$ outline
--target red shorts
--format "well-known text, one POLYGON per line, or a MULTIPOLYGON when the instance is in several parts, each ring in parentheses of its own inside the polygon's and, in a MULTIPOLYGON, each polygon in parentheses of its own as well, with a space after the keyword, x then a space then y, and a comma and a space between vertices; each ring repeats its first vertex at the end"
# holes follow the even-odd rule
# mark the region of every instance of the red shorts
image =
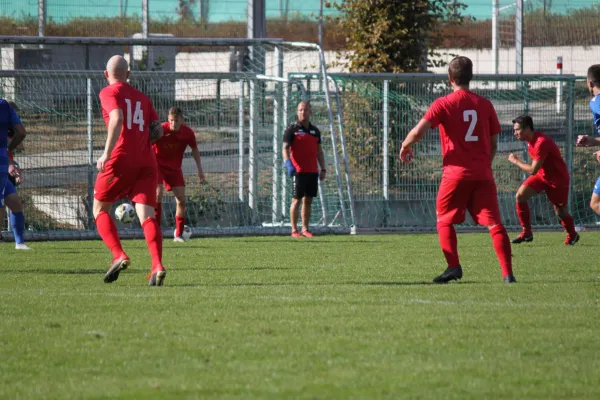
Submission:
POLYGON ((539 193, 544 191, 552 204, 559 207, 563 207, 567 205, 569 192, 569 182, 561 184, 551 184, 536 175, 531 175, 521 184, 528 187, 539 193))
POLYGON ((183 173, 181 169, 176 170, 172 170, 162 169, 162 171, 159 167, 158 174, 158 184, 164 184, 166 191, 171 191, 175 187, 185 187, 185 181, 183 173))
POLYGON ((130 162, 127 162, 123 159, 116 158, 105 165, 105 171, 98 174, 95 185, 94 192, 94 198, 99 201, 108 202, 112 203, 121 198, 129 198, 132 202, 147 205, 152 207, 156 207, 156 192, 157 170, 156 166, 143 166, 145 167, 132 166, 130 162))
POLYGON ((498 225, 502 223, 498 202, 496 186, 494 180, 457 180, 442 178, 438 193, 436 204, 437 222, 445 222, 449 224, 459 224, 464 222, 467 209, 477 224, 487 226, 498 225))

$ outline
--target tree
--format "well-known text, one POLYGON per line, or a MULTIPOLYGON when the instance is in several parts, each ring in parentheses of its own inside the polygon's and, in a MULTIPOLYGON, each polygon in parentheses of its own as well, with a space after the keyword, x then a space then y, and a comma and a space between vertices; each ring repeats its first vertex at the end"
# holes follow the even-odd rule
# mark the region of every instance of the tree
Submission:
POLYGON ((327 7, 334 8, 341 12, 339 16, 329 18, 346 37, 347 66, 351 72, 391 72, 395 73, 424 71, 428 65, 433 65, 426 55, 436 56, 435 49, 442 43, 443 35, 442 27, 462 23, 460 12, 467 6, 455 0, 344 0, 338 3, 326 3, 327 7))
POLYGON ((197 0, 179 0, 178 3, 178 8, 176 9, 176 13, 178 14, 181 21, 192 21, 193 19, 193 13, 192 8, 195 4, 197 0))

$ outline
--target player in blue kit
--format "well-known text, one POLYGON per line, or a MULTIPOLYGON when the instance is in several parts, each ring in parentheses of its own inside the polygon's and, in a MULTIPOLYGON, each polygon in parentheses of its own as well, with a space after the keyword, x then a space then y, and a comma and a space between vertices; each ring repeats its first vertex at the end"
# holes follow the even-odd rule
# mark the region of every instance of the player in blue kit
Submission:
POLYGON ((11 152, 22 142, 26 135, 25 129, 20 119, 10 104, 5 99, 0 99, 0 221, 4 221, 5 215, 5 209, 4 202, 7 184, 9 177, 9 166, 10 162, 9 153, 11 152), (9 130, 13 131, 12 140, 8 144, 8 138, 9 130))
MULTIPOLYGON (((576 146, 583 147, 600 146, 600 64, 595 64, 588 68, 586 83, 590 94, 594 96, 590 101, 590 108, 592 113, 597 136, 593 137, 586 135, 582 135, 578 136, 576 146)), ((593 191, 590 203, 590 206, 598 216, 600 213, 600 176, 596 182, 593 191)), ((600 151, 596 151, 594 155, 600 164, 600 151)))
MULTIPOLYGON (((9 174, 7 183, 5 187, 4 200, 5 205, 10 211, 9 218, 15 242, 15 250, 31 250, 31 248, 25 244, 24 238, 25 222, 23 202, 21 198, 18 194, 16 188, 21 182, 22 177, 20 167, 14 158, 14 153, 9 151, 9 174)), ((14 134, 14 130, 10 129, 8 135, 8 143, 10 144, 14 134)), ((18 113, 19 109, 13 101, 6 101, 13 107, 14 111, 18 113)), ((20 150, 24 150, 22 142, 16 149, 20 150)))

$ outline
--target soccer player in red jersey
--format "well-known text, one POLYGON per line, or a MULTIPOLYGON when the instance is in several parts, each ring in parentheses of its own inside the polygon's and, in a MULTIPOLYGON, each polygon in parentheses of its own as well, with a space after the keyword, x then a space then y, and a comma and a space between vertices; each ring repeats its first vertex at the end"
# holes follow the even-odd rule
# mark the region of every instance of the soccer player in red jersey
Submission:
POLYGON ((530 219, 530 210, 527 202, 533 196, 543 191, 545 192, 549 200, 553 204, 555 211, 567 233, 565 245, 574 245, 579 239, 579 235, 576 231, 573 219, 567 209, 570 179, 568 169, 556 144, 551 138, 540 132, 535 132, 532 117, 523 115, 518 117, 513 120, 514 135, 518 140, 527 142, 529 155, 533 161, 529 164, 519 160, 518 156, 512 153, 508 156, 508 160, 530 176, 523 182, 516 194, 516 212, 523 230, 521 234, 511 242, 516 244, 533 241, 533 237, 530 219))
POLYGON ((169 110, 168 121, 162 124, 163 136, 153 144, 158 166, 157 206, 155 210, 155 217, 160 225, 162 217, 162 197, 165 189, 173 192, 176 199, 176 223, 175 242, 184 242, 182 235, 185 222, 185 208, 186 204, 185 193, 185 182, 182 169, 182 163, 185 150, 189 146, 197 167, 199 180, 201 184, 205 182, 205 177, 202 169, 200 156, 194 131, 188 126, 184 124, 184 117, 181 109, 174 107, 169 110))
POLYGON ((95 185, 93 211, 97 228, 102 239, 113 255, 113 261, 104 278, 105 283, 109 283, 117 280, 120 272, 130 266, 130 259, 123 250, 116 226, 109 212, 112 205, 117 199, 128 197, 135 205, 136 211, 142 226, 152 261, 149 286, 162 286, 166 273, 162 263, 162 235, 159 225, 154 217, 154 209, 156 202, 157 165, 150 141, 149 131, 161 123, 149 97, 129 85, 127 81, 129 74, 127 61, 121 56, 115 55, 109 59, 104 75, 110 84, 99 93, 103 117, 107 127, 108 134, 103 154, 97 161, 98 174, 95 185))
POLYGON ((463 275, 457 248, 457 236, 453 225, 464 222, 466 209, 478 224, 487 226, 490 232, 505 283, 515 283, 512 266, 510 241, 501 220, 495 183, 492 171, 492 161, 497 149, 497 141, 501 128, 497 115, 491 102, 469 90, 469 84, 472 78, 472 61, 466 57, 456 57, 448 64, 449 80, 454 92, 434 101, 422 119, 410 132, 402 144, 399 156, 402 161, 409 162, 413 155, 411 146, 420 141, 429 129, 440 126, 440 133, 443 161, 443 174, 436 202, 437 228, 440 242, 448 267, 442 274, 434 279, 434 283, 446 283, 452 280, 461 279, 463 275))
POLYGON ((310 103, 307 101, 303 101, 298 104, 297 111, 297 121, 289 126, 284 133, 282 154, 288 174, 292 179, 293 183, 292 192, 292 201, 290 209, 290 216, 292 231, 291 236, 295 238, 307 237, 311 238, 314 234, 308 229, 311 215, 312 199, 318 195, 319 180, 323 181, 326 176, 325 160, 321 142, 321 134, 318 128, 310 122, 312 111, 310 103), (302 226, 302 232, 297 231, 298 211, 300 204, 302 204, 301 218, 302 226))

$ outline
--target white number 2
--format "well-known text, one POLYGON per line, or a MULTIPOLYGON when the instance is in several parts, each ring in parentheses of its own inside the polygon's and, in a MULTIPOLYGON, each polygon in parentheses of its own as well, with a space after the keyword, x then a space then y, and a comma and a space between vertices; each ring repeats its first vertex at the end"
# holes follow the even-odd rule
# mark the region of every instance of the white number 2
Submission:
POLYGON ((131 100, 126 98, 125 101, 127 105, 127 112, 126 121, 127 129, 132 129, 132 123, 138 125, 141 132, 145 131, 144 130, 144 123, 143 112, 141 108, 141 102, 137 101, 135 104, 135 110, 133 114, 133 119, 132 116, 132 107, 131 100))
POLYGON ((475 142, 479 140, 478 136, 473 135, 474 130, 477 123, 477 112, 474 110, 465 110, 463 113, 463 118, 464 122, 470 122, 468 130, 465 137, 465 142, 475 142))

